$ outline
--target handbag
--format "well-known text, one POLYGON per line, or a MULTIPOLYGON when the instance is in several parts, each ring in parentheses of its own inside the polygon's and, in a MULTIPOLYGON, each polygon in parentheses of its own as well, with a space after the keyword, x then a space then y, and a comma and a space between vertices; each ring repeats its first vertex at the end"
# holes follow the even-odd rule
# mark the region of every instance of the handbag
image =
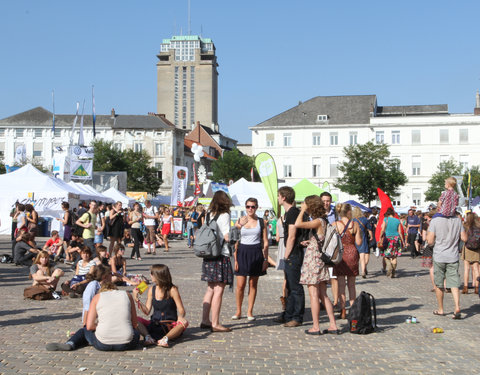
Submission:
POLYGON ((383 251, 384 250, 388 247, 388 238, 387 238, 385 233, 388 223, 388 216, 387 218, 385 227, 385 231, 381 233, 377 246, 379 249, 383 251))
POLYGON ((24 298, 27 298, 37 300, 48 300, 53 299, 53 297, 52 290, 44 286, 40 285, 34 285, 36 286, 31 286, 24 289, 24 298))

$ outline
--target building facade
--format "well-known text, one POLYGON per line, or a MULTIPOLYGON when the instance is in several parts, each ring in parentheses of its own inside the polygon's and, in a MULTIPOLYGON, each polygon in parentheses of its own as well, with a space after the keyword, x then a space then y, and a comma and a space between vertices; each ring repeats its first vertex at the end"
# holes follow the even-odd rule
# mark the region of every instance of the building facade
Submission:
MULTIPOLYGON (((113 142, 114 147, 120 150, 132 149, 136 151, 145 150, 152 158, 152 166, 157 169, 158 176, 163 182, 159 194, 171 195, 173 165, 184 165, 184 139, 186 132, 177 128, 163 116, 153 114, 147 115, 119 115, 112 109, 111 115, 96 115, 96 139, 100 139, 113 142)), ((26 156, 28 160, 33 160, 47 167, 52 166, 54 148, 68 145, 72 142, 77 143, 79 135, 78 120, 76 128, 72 135, 72 126, 75 115, 55 115, 55 130, 52 132, 52 113, 42 107, 38 107, 28 111, 0 120, 0 156, 7 165, 14 165, 15 151, 19 145, 26 145, 26 156)), ((84 116, 84 123, 89 125, 85 127, 84 132, 85 145, 90 145, 94 141, 91 116, 84 116)))
POLYGON ((217 69, 218 65, 215 53, 215 47, 212 40, 198 36, 188 35, 190 36, 174 36, 169 39, 164 39, 161 45, 157 65, 157 113, 161 113, 171 120, 177 128, 186 129, 192 129, 192 125, 198 121, 213 128, 218 122, 218 74, 217 69))
MULTIPOLYGON (((331 191, 339 196, 340 201, 356 198, 340 191, 334 184, 339 176, 338 164, 343 161, 343 148, 350 145, 366 143, 371 140, 377 143, 388 143, 392 158, 400 159, 402 170, 408 178, 407 184, 401 188, 399 197, 391 197, 394 205, 401 206, 415 205, 422 206, 426 204, 424 195, 428 187, 428 181, 440 162, 453 158, 465 169, 480 164, 480 116, 473 114, 449 114, 447 105, 378 106, 376 95, 355 96, 315 97, 261 123, 250 128, 252 132, 252 153, 269 152, 275 160, 279 178, 284 179, 288 185, 293 185, 305 178, 320 186, 326 181, 332 187, 331 191)), ((480 107, 478 94, 476 107, 480 107)), ((474 113, 480 112, 476 108, 474 113)))

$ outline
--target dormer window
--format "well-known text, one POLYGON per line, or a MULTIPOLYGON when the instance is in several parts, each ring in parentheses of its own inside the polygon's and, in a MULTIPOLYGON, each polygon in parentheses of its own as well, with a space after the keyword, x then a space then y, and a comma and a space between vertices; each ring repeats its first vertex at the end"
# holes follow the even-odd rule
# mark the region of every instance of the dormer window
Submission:
POLYGON ((317 115, 317 122, 321 122, 325 123, 328 122, 328 115, 317 115))

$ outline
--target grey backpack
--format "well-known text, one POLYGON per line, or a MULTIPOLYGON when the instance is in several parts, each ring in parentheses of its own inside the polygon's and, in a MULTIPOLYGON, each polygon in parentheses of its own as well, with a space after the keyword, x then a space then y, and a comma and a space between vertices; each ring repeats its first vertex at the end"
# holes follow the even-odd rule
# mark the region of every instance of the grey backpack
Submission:
POLYGON ((207 259, 213 259, 218 258, 221 254, 224 241, 223 236, 219 236, 217 233, 217 224, 216 222, 219 216, 219 213, 210 221, 210 213, 207 213, 204 224, 198 230, 195 236, 195 241, 193 246, 195 255, 202 258, 207 259))

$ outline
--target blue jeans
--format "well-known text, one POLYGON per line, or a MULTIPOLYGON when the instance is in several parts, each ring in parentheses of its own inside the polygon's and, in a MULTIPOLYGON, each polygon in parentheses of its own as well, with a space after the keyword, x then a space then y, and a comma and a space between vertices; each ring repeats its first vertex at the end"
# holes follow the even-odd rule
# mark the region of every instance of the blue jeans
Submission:
POLYGON ((92 255, 91 259, 94 259, 96 256, 96 252, 94 244, 94 238, 90 238, 88 239, 84 239, 84 245, 90 249, 92 253, 92 255))
POLYGON ((285 267, 286 285, 288 293, 286 304, 286 308, 283 314, 284 319, 288 322, 294 320, 300 323, 303 323, 303 318, 305 310, 305 296, 303 286, 299 283, 300 279, 301 269, 303 261, 303 253, 296 251, 296 253, 290 255, 288 259, 285 260, 285 267))
POLYGON ((67 343, 72 345, 75 350, 84 346, 90 345, 94 346, 97 350, 104 351, 117 351, 132 350, 136 348, 139 342, 139 338, 140 336, 138 331, 134 329, 134 334, 132 339, 129 343, 123 344, 113 344, 113 345, 101 343, 95 336, 95 331, 90 331, 83 327, 74 334, 67 343))

